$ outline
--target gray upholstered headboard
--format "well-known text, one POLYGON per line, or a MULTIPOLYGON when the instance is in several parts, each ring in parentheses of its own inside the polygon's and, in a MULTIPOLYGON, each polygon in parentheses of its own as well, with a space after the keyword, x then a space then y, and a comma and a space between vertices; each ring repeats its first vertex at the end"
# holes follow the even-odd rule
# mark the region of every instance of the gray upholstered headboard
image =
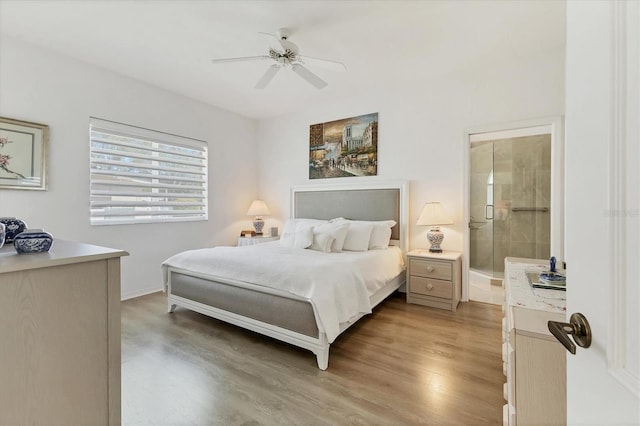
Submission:
POLYGON ((392 241, 405 251, 408 246, 407 236, 408 220, 407 206, 408 202, 407 181, 396 181, 373 184, 359 184, 313 185, 293 187, 291 191, 291 217, 298 218, 332 219, 338 217, 355 220, 367 220, 371 221, 393 219, 398 223, 392 229, 392 241))

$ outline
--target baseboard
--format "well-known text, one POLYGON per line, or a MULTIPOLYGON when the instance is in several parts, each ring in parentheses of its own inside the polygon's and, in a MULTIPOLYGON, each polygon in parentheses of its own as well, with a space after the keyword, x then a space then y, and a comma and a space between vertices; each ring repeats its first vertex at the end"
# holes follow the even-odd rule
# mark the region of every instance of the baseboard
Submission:
POLYGON ((121 301, 143 296, 154 293, 162 291, 162 287, 152 287, 154 288, 149 288, 135 291, 124 294, 121 294, 121 301))

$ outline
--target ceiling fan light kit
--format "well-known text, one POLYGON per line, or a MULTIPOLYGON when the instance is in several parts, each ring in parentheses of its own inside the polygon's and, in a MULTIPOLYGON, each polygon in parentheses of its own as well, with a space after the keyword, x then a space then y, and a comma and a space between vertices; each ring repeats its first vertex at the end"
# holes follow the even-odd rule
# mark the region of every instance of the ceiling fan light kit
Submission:
POLYGON ((267 55, 243 57, 214 59, 212 61, 213 64, 252 61, 269 59, 276 62, 269 67, 255 85, 255 89, 263 89, 270 83, 281 68, 291 66, 292 71, 309 83, 318 89, 325 88, 328 84, 304 65, 320 66, 332 71, 345 72, 347 67, 341 62, 300 55, 298 46, 289 40, 290 30, 285 28, 281 28, 276 35, 266 33, 262 33, 276 38, 280 45, 285 50, 281 51, 270 47, 267 55))

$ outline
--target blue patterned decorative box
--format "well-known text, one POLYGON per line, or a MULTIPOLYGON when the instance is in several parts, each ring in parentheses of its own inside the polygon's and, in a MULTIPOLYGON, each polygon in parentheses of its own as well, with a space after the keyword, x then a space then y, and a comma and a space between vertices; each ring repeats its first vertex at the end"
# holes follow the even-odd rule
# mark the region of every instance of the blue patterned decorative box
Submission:
POLYGON ((14 217, 0 217, 0 223, 5 224, 6 233, 5 238, 5 243, 11 243, 14 239, 17 234, 24 232, 28 228, 25 222, 21 220, 14 217))
POLYGON ((40 253, 49 251, 53 243, 53 238, 51 234, 39 229, 34 229, 32 230, 27 230, 17 235, 14 239, 14 247, 18 254, 35 253, 40 253))

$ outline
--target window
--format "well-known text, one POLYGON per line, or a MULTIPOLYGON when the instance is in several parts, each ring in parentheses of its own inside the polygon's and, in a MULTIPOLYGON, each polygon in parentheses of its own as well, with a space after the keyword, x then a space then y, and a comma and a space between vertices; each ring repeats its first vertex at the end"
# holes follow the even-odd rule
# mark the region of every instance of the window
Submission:
POLYGON ((95 118, 90 118, 90 224, 101 225, 207 220, 207 142, 95 118))

